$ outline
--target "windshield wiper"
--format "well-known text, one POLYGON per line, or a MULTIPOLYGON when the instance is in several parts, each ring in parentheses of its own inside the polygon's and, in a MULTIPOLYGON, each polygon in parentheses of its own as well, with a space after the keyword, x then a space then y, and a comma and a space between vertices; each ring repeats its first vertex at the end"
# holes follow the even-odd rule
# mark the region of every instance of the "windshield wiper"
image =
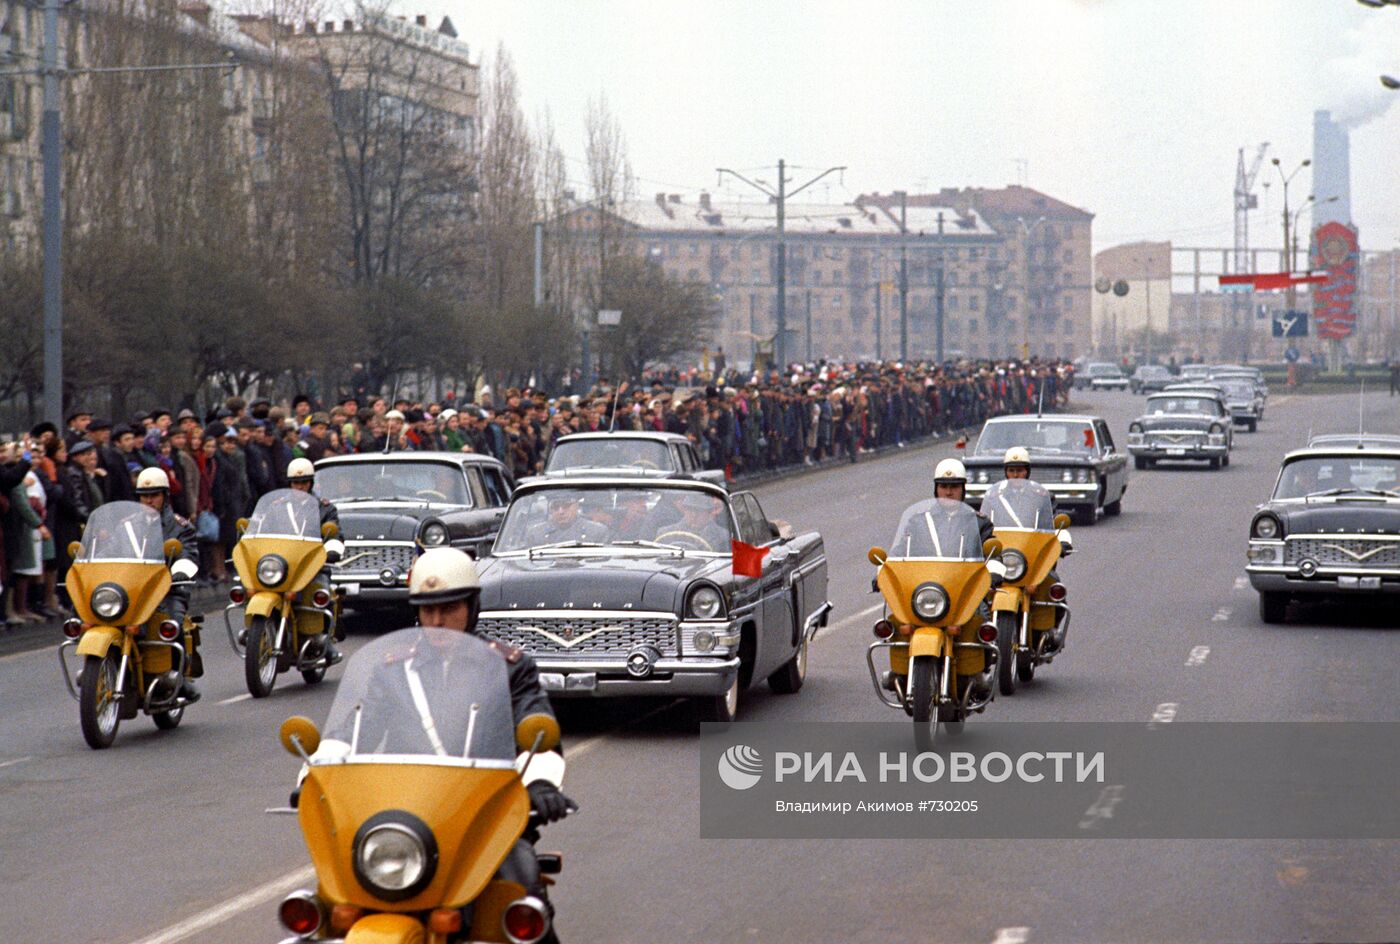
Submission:
POLYGON ((1333 497, 1350 494, 1360 494, 1373 495, 1385 498, 1395 498, 1400 497, 1400 493, 1375 489, 1352 487, 1339 487, 1320 492, 1310 493, 1305 496, 1305 500, 1324 497, 1333 497))
POLYGON ((602 543, 577 540, 572 540, 537 546, 530 548, 528 553, 531 558, 535 557, 536 552, 540 552, 555 549, 562 549, 588 547, 597 548, 603 547, 602 543))
POLYGON ((680 556, 684 556, 684 548, 676 545, 637 539, 639 540, 619 540, 611 541, 609 545, 620 546, 632 546, 668 550, 677 552, 680 556))

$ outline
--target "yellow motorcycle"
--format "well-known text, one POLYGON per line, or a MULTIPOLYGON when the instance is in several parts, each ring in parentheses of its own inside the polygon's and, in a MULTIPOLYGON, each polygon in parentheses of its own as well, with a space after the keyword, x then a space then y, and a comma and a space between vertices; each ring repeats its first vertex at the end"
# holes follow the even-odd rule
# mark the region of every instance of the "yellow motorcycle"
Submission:
POLYGON ((888 706, 904 710, 914 720, 916 739, 921 746, 932 746, 940 722, 954 734, 970 714, 982 712, 994 696, 993 681, 998 659, 994 627, 985 621, 979 608, 988 595, 993 578, 987 559, 999 550, 994 542, 982 543, 977 515, 964 503, 944 498, 917 503, 905 511, 890 549, 872 548, 867 558, 878 568, 875 583, 884 598, 884 614, 874 627, 875 642, 867 649, 867 662, 877 695, 888 706), (875 665, 878 651, 888 652, 889 670, 881 674, 875 665))
POLYGON ((999 656, 998 685, 1001 695, 1015 694, 1019 682, 1031 682, 1037 666, 1051 662, 1063 650, 1070 619, 1066 588, 1052 573, 1062 554, 1062 544, 1068 546, 1068 515, 1053 513, 1053 496, 1040 484, 1028 479, 1007 479, 991 487, 982 500, 981 511, 993 521, 995 538, 1002 544, 1001 560, 1006 572, 1004 582, 996 591, 992 606, 999 656))
POLYGON ((525 838, 534 830, 526 783, 545 778, 558 785, 564 762, 553 750, 559 739, 558 723, 548 714, 532 715, 514 723, 505 661, 482 640, 458 631, 414 628, 391 633, 362 648, 349 663, 322 735, 308 718, 293 717, 281 726, 282 745, 305 761, 304 777, 292 801, 317 875, 316 890, 293 891, 279 906, 279 922, 301 940, 351 941, 378 944, 438 944, 553 941, 551 908, 529 885, 543 888, 562 867, 558 854, 537 855, 525 838), (522 872, 518 864, 521 856, 531 857, 522 872))
POLYGON ((179 558, 183 550, 179 541, 164 542, 160 513, 135 502, 119 501, 100 506, 91 513, 81 540, 68 546, 73 559, 65 584, 77 615, 64 623, 59 659, 69 693, 79 702, 81 730, 90 748, 104 749, 113 743, 120 723, 143 712, 151 716, 159 729, 168 730, 179 725, 188 701, 180 696, 182 679, 201 675, 195 652, 198 632, 197 620, 187 617, 182 625, 158 610, 176 580, 188 583, 198 573, 196 564, 179 558), (76 686, 67 659, 70 648, 81 662, 76 686))
POLYGON ((327 668, 342 658, 329 644, 339 618, 340 600, 327 581, 317 581, 327 563, 327 542, 339 545, 335 524, 320 525, 320 501, 309 493, 282 488, 261 496, 250 519, 240 520, 241 538, 234 548, 233 559, 239 582, 230 591, 230 605, 225 611, 225 626, 235 652, 244 660, 247 689, 257 699, 270 694, 280 673, 296 669, 308 685, 321 682, 327 668), (234 633, 231 611, 243 609, 243 633, 234 633))

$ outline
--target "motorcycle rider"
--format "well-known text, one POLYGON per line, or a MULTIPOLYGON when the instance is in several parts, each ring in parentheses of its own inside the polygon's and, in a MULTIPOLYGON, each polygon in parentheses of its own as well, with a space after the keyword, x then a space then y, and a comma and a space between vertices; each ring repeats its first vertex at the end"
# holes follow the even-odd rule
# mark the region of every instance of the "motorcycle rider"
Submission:
MULTIPOLYGON (((135 491, 139 503, 160 513, 164 541, 178 540, 182 547, 180 558, 198 566, 198 540, 194 526, 189 520, 175 513, 170 502, 170 483, 166 472, 158 466, 142 470, 136 480, 135 491)), ((190 591, 187 586, 172 586, 158 610, 182 627, 189 607, 190 591)), ((191 702, 197 701, 201 695, 191 677, 201 664, 193 643, 187 657, 190 669, 181 678, 179 695, 191 702)))
MULTIPOLYGON (((1029 479, 1031 466, 1029 452, 1025 447, 1014 446, 1007 449, 1004 455, 1003 462, 1004 475, 1006 479, 1029 479)), ((1060 531, 1061 557, 1067 557, 1073 552, 1072 541, 1068 528, 1060 531)), ((1051 575, 1052 579, 1058 579, 1053 569, 1051 575)))
MULTIPOLYGON (((443 719, 458 715, 467 708, 443 686, 444 661, 430 648, 441 644, 425 633, 412 648, 386 659, 370 679, 370 690, 379 693, 366 700, 378 704, 403 706, 392 710, 406 719, 402 725, 386 725, 383 718, 365 718, 359 736, 361 744, 376 744, 387 730, 422 732, 419 740, 429 745, 438 739, 433 717, 443 719)), ((425 551, 413 564, 409 580, 409 603, 416 608, 420 627, 474 634, 480 610, 480 584, 474 560, 464 552, 453 548, 435 548, 425 551)), ((534 660, 522 650, 492 640, 487 643, 505 662, 514 724, 534 715, 553 716, 552 706, 542 686, 534 660)), ((542 900, 549 903, 532 844, 539 837, 533 829, 517 843, 500 867, 501 877, 517 882, 542 900)), ((527 787, 536 826, 557 821, 578 807, 548 780, 534 780, 527 787)), ((342 755, 348 751, 348 732, 328 731, 314 758, 342 755)), ((300 785, 291 802, 298 805, 300 785)), ((420 743, 411 753, 425 753, 420 743)))
MULTIPOLYGON (((965 465, 957 458, 945 458, 936 465, 934 476, 934 498, 949 499, 961 502, 965 501, 967 475, 965 465)), ((990 519, 979 511, 977 511, 980 538, 984 543, 993 537, 994 528, 990 519)))
MULTIPOLYGON (((326 540, 327 563, 337 563, 343 555, 344 543, 338 538, 339 526, 338 511, 334 504, 316 495, 313 490, 314 482, 314 466, 311 460, 306 458, 295 458, 286 467, 286 477, 290 489, 310 494, 318 500, 320 513, 319 523, 322 528, 328 523, 335 524, 337 531, 337 537, 326 540)), ((338 620, 334 628, 333 639, 328 642, 328 655, 333 656, 338 652, 334 642, 345 639, 345 631, 338 620)), ((322 581, 329 587, 329 581, 322 581)))

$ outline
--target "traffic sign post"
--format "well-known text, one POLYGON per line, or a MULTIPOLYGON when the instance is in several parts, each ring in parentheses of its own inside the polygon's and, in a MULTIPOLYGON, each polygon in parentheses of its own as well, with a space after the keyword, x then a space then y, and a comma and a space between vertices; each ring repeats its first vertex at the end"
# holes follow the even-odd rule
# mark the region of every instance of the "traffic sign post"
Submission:
POLYGON ((1272 319, 1272 337, 1277 338, 1285 338, 1306 337, 1310 334, 1308 328, 1309 322, 1308 312, 1301 310, 1288 310, 1275 312, 1272 319))

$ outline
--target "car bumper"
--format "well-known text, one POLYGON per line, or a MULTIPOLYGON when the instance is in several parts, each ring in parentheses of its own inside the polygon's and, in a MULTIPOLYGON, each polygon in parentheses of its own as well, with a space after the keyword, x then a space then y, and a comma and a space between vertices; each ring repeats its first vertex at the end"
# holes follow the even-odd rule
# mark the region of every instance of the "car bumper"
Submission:
POLYGON ((1125 380, 1121 381, 1090 381, 1089 385, 1090 389, 1098 390, 1099 389, 1111 389, 1120 390, 1129 388, 1129 381, 1125 380))
POLYGON ((1132 456, 1160 460, 1175 460, 1208 459, 1228 454, 1229 447, 1223 444, 1215 445, 1206 444, 1174 447, 1150 445, 1129 445, 1128 450, 1132 456))
POLYGON ((1336 595, 1363 592, 1387 594, 1400 594, 1400 571, 1369 572, 1363 571, 1344 571, 1337 569, 1319 569, 1312 577, 1303 577, 1295 567, 1250 565, 1246 568, 1250 583, 1256 591, 1287 593, 1293 595, 1336 595))
POLYGON ((739 656, 724 658, 685 657, 665 658, 655 661, 646 677, 637 677, 630 674, 626 662, 614 659, 584 660, 566 660, 536 657, 542 687, 553 697, 669 696, 714 696, 724 694, 734 682, 740 667, 739 656))
POLYGON ((407 604, 409 596, 406 576, 395 578, 392 584, 387 584, 380 578, 372 575, 352 576, 335 575, 331 579, 332 587, 342 594, 343 603, 352 608, 403 605, 407 604))

